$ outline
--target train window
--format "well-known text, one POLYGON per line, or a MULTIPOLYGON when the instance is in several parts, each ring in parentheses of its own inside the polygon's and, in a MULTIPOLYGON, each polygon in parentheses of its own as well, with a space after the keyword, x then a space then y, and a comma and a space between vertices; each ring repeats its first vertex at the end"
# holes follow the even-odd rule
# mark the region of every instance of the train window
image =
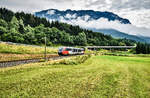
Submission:
POLYGON ((63 48, 59 48, 59 51, 63 51, 63 48))
POLYGON ((77 52, 77 49, 73 49, 73 52, 77 52))
POLYGON ((73 49, 73 52, 75 52, 75 49, 73 49))
POLYGON ((72 51, 72 49, 70 48, 66 48, 66 51, 72 51))
POLYGON ((74 48, 70 50, 74 51, 72 52, 81 52, 85 50, 81 48, 82 49, 78 49, 74 48))

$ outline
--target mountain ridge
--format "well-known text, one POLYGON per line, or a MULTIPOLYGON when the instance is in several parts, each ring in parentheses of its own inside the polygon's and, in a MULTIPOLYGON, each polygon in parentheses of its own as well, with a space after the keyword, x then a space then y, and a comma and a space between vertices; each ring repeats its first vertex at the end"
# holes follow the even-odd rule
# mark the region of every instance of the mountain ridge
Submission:
MULTIPOLYGON (((119 16, 111 12, 105 11, 104 12, 91 10, 71 10, 69 9, 61 11, 57 9, 47 9, 49 10, 44 10, 37 12, 35 12, 35 15, 39 17, 41 17, 50 18, 55 20, 59 20, 60 16, 64 17, 64 19, 67 14, 74 15, 76 15, 78 17, 82 17, 87 15, 91 17, 89 18, 96 20, 101 18, 105 18, 109 20, 109 21, 113 21, 117 20, 121 23, 126 24, 131 24, 131 23, 128 19, 122 18, 119 16), (53 14, 48 12, 52 11, 54 12, 53 14)), ((77 17, 73 18, 76 19, 76 18, 77 17)))
POLYGON ((78 26, 71 25, 69 24, 56 21, 50 22, 44 18, 37 17, 32 14, 30 14, 22 12, 17 12, 15 13, 10 10, 4 8, 0 8, 0 40, 2 41, 20 43, 26 44, 43 45, 44 43, 44 38, 46 35, 47 39, 47 45, 50 46, 60 45, 69 46, 85 46, 89 45, 93 46, 98 46, 103 45, 108 46, 106 45, 115 46, 119 46, 123 45, 130 46, 134 45, 136 42, 131 40, 123 39, 116 39, 112 37, 98 32, 94 32, 90 30, 84 29, 78 26))
POLYGON ((100 29, 96 30, 92 30, 98 32, 102 32, 106 35, 110 35, 115 38, 120 38, 133 39, 137 41, 145 43, 146 41, 146 40, 139 36, 131 35, 127 34, 123 32, 117 31, 119 30, 109 29, 100 29))
MULTIPOLYGON (((72 20, 76 20, 76 19, 80 18, 85 21, 97 20, 103 18, 108 19, 108 21, 116 21, 116 20, 120 22, 122 24, 131 24, 131 22, 127 19, 121 17, 111 12, 105 11, 104 12, 91 10, 73 10, 69 9, 60 11, 61 10, 55 9, 46 9, 48 10, 44 10, 37 12, 35 12, 35 16, 47 18, 49 20, 56 21, 60 21, 61 23, 61 18, 62 18, 68 22, 72 20)), ((132 35, 125 33, 127 32, 123 32, 113 29, 109 28, 104 30, 105 29, 99 29, 97 30, 93 28, 87 28, 85 29, 93 30, 97 32, 100 32, 107 35, 110 35, 117 38, 125 38, 133 40, 140 42, 144 42, 145 44, 145 42, 150 43, 150 39, 149 37, 132 35)))

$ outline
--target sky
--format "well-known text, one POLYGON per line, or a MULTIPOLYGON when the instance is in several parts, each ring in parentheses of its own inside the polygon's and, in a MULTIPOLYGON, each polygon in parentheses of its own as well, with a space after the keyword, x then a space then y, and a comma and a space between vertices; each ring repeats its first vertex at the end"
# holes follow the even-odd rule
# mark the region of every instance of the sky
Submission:
POLYGON ((64 10, 68 9, 77 10, 87 10, 104 11, 109 11, 114 13, 124 18, 125 18, 129 19, 133 26, 139 29, 141 28, 147 30, 146 32, 147 32, 146 36, 150 36, 150 0, 0 0, 0 7, 4 7, 14 11, 23 11, 28 13, 32 13, 43 10, 47 9, 51 9, 51 8, 55 9, 64 10))

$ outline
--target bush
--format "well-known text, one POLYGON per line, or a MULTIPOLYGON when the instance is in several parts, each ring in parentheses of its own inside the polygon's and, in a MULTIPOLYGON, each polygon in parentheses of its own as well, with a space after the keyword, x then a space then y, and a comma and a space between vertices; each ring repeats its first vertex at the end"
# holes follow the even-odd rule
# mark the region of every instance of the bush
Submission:
POLYGON ((73 57, 69 59, 64 59, 57 62, 52 63, 49 65, 61 65, 59 64, 68 65, 75 65, 83 63, 89 58, 92 56, 90 55, 81 55, 83 56, 79 56, 73 57))

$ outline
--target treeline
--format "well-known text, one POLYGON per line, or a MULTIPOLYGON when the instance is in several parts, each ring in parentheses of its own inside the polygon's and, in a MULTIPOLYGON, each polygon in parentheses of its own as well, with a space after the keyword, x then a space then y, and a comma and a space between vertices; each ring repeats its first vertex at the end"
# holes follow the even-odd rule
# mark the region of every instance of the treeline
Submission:
POLYGON ((137 43, 136 52, 138 54, 150 54, 150 44, 142 43, 137 43))
POLYGON ((27 14, 23 12, 18 13, 20 12, 15 13, 11 11, 4 8, 0 8, 0 40, 4 41, 8 41, 12 42, 30 44, 34 44, 38 45, 40 44, 44 44, 44 38, 46 35, 47 39, 47 45, 57 45, 55 44, 70 46, 81 45, 79 46, 90 45, 102 45, 107 46, 105 45, 119 46, 123 46, 128 45, 126 46, 134 45, 135 43, 135 41, 133 41, 125 39, 115 39, 110 36, 97 32, 93 32, 89 30, 83 29, 78 26, 73 26, 65 23, 55 22, 50 22, 44 18, 40 18, 35 16, 31 14, 27 14))

